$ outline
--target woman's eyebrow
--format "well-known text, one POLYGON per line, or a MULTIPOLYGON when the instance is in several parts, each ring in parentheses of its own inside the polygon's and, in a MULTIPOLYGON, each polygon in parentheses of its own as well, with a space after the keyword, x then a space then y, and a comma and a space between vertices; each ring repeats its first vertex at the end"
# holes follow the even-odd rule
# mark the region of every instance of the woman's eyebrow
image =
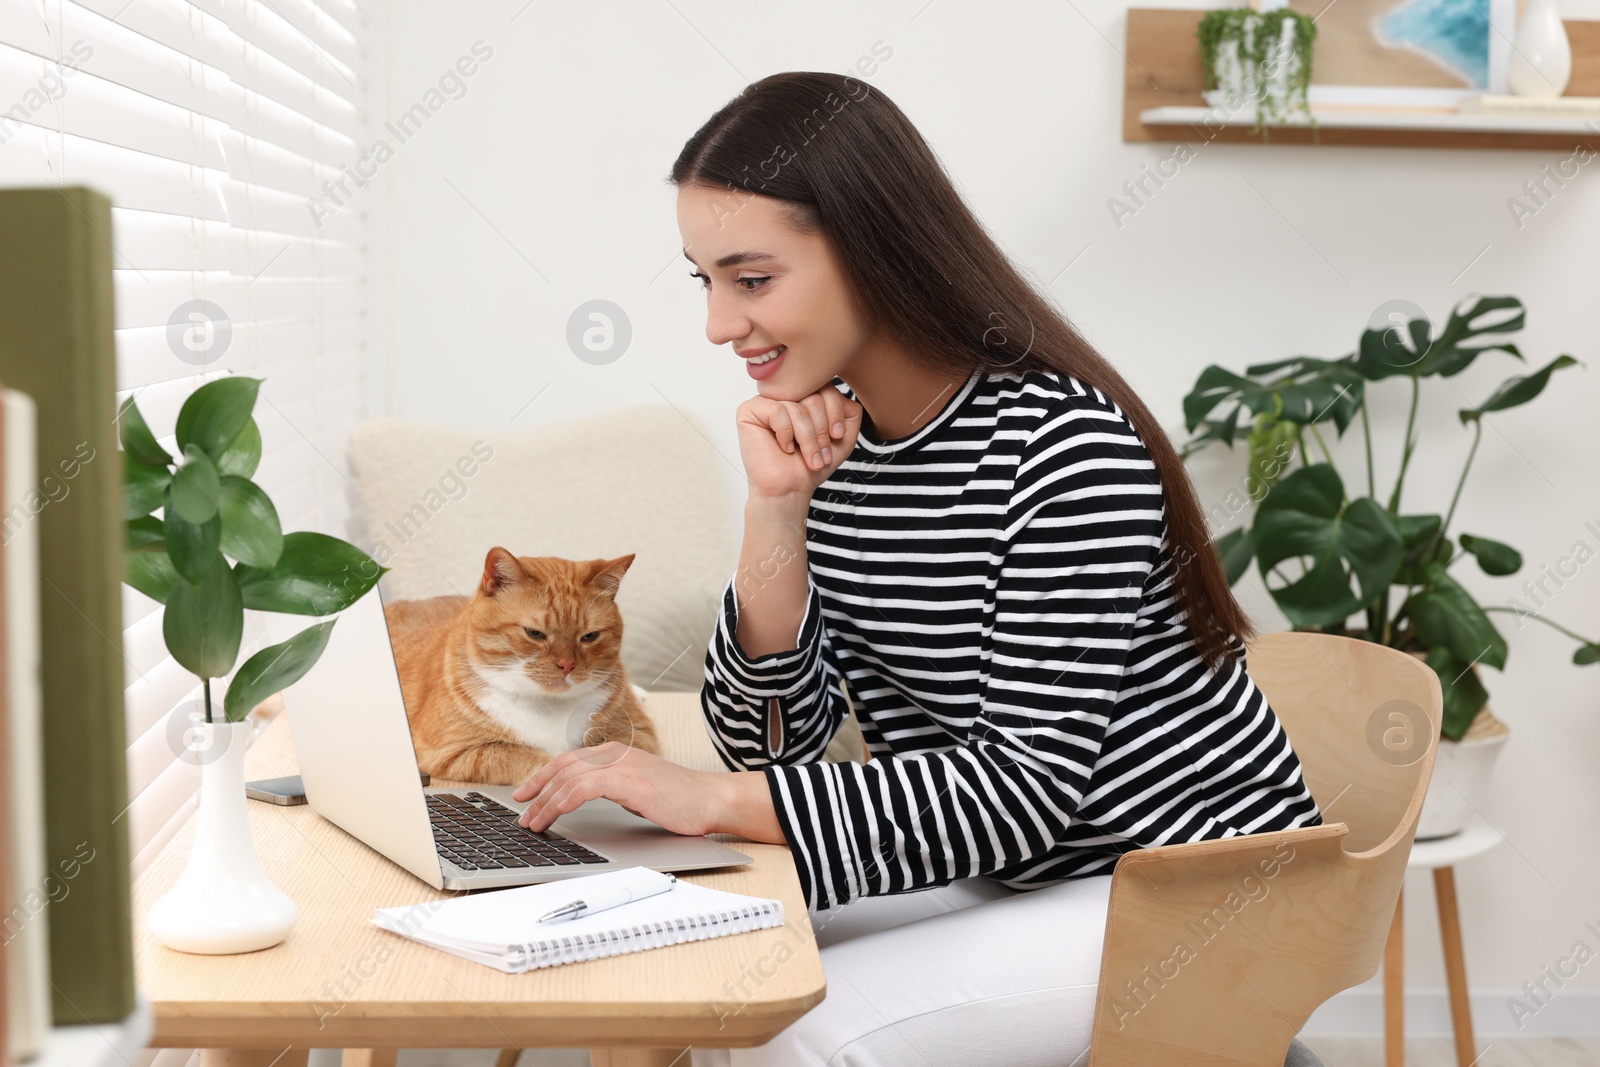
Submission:
MULTIPOLYGON (((763 252, 749 251, 730 253, 720 258, 715 262, 714 266, 720 269, 745 263, 765 261, 777 258, 775 254, 763 252)), ((685 248, 682 253, 693 265, 700 265, 690 256, 685 248)))

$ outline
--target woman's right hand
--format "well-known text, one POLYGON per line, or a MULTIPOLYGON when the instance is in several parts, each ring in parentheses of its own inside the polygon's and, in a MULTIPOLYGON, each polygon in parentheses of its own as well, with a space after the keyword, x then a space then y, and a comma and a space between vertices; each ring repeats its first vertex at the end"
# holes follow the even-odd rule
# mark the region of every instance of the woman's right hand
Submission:
POLYGON ((853 451, 862 420, 863 406, 847 398, 830 382, 798 401, 780 401, 757 395, 738 406, 736 417, 741 452, 751 497, 809 501, 812 494, 853 451))

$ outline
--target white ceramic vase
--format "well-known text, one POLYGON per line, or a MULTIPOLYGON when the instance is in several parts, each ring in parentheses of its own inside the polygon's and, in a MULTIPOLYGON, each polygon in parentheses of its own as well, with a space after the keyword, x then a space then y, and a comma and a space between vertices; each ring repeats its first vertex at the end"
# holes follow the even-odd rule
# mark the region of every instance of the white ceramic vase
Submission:
POLYGON ((186 759, 201 765, 201 789, 194 841, 184 870, 169 891, 148 908, 147 925, 155 939, 171 949, 200 954, 242 953, 270 947, 285 940, 298 916, 294 902, 268 879, 257 858, 247 817, 243 767, 252 723, 246 722, 195 722, 189 729, 186 759))
POLYGON ((1508 85, 1512 94, 1525 97, 1550 98, 1561 96, 1567 86, 1571 72, 1571 47, 1555 0, 1528 0, 1527 8, 1515 31, 1508 69, 1508 85))
POLYGON ((1415 836, 1418 841, 1447 837, 1460 832, 1483 805, 1493 765, 1509 735, 1509 728, 1485 706, 1478 714, 1460 742, 1441 738, 1415 836))

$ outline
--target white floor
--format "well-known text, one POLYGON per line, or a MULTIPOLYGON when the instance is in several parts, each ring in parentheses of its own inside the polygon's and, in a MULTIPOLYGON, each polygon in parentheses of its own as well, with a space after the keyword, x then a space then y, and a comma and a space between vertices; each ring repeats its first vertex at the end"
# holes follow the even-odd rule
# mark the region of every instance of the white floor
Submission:
MULTIPOLYGON (((1478 1057, 1473 1067, 1600 1067, 1600 1038, 1534 1038, 1482 1037, 1478 1039, 1478 1057)), ((1324 1037, 1311 1037, 1308 1042, 1331 1067, 1384 1067, 1383 1044, 1381 1037, 1324 1037)), ((1458 1067, 1452 1040, 1446 1036, 1408 1039, 1406 1043, 1406 1067, 1458 1067)))
MULTIPOLYGON (((1479 1056, 1472 1067, 1600 1067, 1600 1037, 1572 1038, 1489 1037, 1479 1039, 1479 1056)), ((1330 1067, 1384 1067, 1382 1037, 1317 1036, 1306 1039, 1330 1067)), ((397 1067, 495 1067, 498 1050, 465 1050, 433 1049, 401 1051, 397 1067)), ((1407 1039, 1406 1067, 1458 1067, 1451 1038, 1432 1036, 1407 1039)), ((580 1049, 525 1049, 516 1067, 589 1067, 588 1052, 580 1049)), ((341 1054, 335 1050, 314 1050, 310 1059, 310 1067, 340 1067, 341 1054)), ((199 1067, 199 1058, 196 1052, 181 1067, 199 1067)), ((158 1055, 152 1050, 141 1063, 147 1063, 158 1055)), ((161 1067, 179 1067, 176 1062, 161 1067)))
MULTIPOLYGON (((1479 1041, 1480 1056, 1473 1067, 1600 1067, 1600 1038, 1487 1038, 1479 1041)), ((1385 1067, 1381 1037, 1341 1037, 1323 1036, 1310 1039, 1313 1046, 1331 1067, 1385 1067)), ((406 1050, 398 1057, 398 1067, 495 1067, 496 1050, 406 1050)), ((1406 1067, 1458 1067, 1453 1045, 1449 1037, 1426 1037, 1407 1040, 1406 1067)), ((588 1067, 588 1054, 582 1050, 544 1049, 525 1051, 516 1067, 588 1067)), ((338 1054, 332 1053, 313 1057, 310 1067, 338 1067, 338 1054)), ((199 1065, 196 1057, 190 1067, 199 1065)))

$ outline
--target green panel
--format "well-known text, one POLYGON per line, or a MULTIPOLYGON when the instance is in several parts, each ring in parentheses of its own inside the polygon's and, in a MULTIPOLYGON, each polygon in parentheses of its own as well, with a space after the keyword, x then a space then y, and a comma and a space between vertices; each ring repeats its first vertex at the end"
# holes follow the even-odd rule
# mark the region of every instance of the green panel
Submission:
POLYGON ((120 1020, 134 1009, 126 782, 121 601, 124 544, 121 459, 117 440, 110 200, 86 187, 0 190, 0 383, 31 395, 37 406, 39 476, 68 484, 70 491, 42 507, 32 521, 38 524, 41 582, 43 732, 51 973, 57 1026, 120 1020), (76 472, 66 481, 64 465, 76 461, 76 472))

